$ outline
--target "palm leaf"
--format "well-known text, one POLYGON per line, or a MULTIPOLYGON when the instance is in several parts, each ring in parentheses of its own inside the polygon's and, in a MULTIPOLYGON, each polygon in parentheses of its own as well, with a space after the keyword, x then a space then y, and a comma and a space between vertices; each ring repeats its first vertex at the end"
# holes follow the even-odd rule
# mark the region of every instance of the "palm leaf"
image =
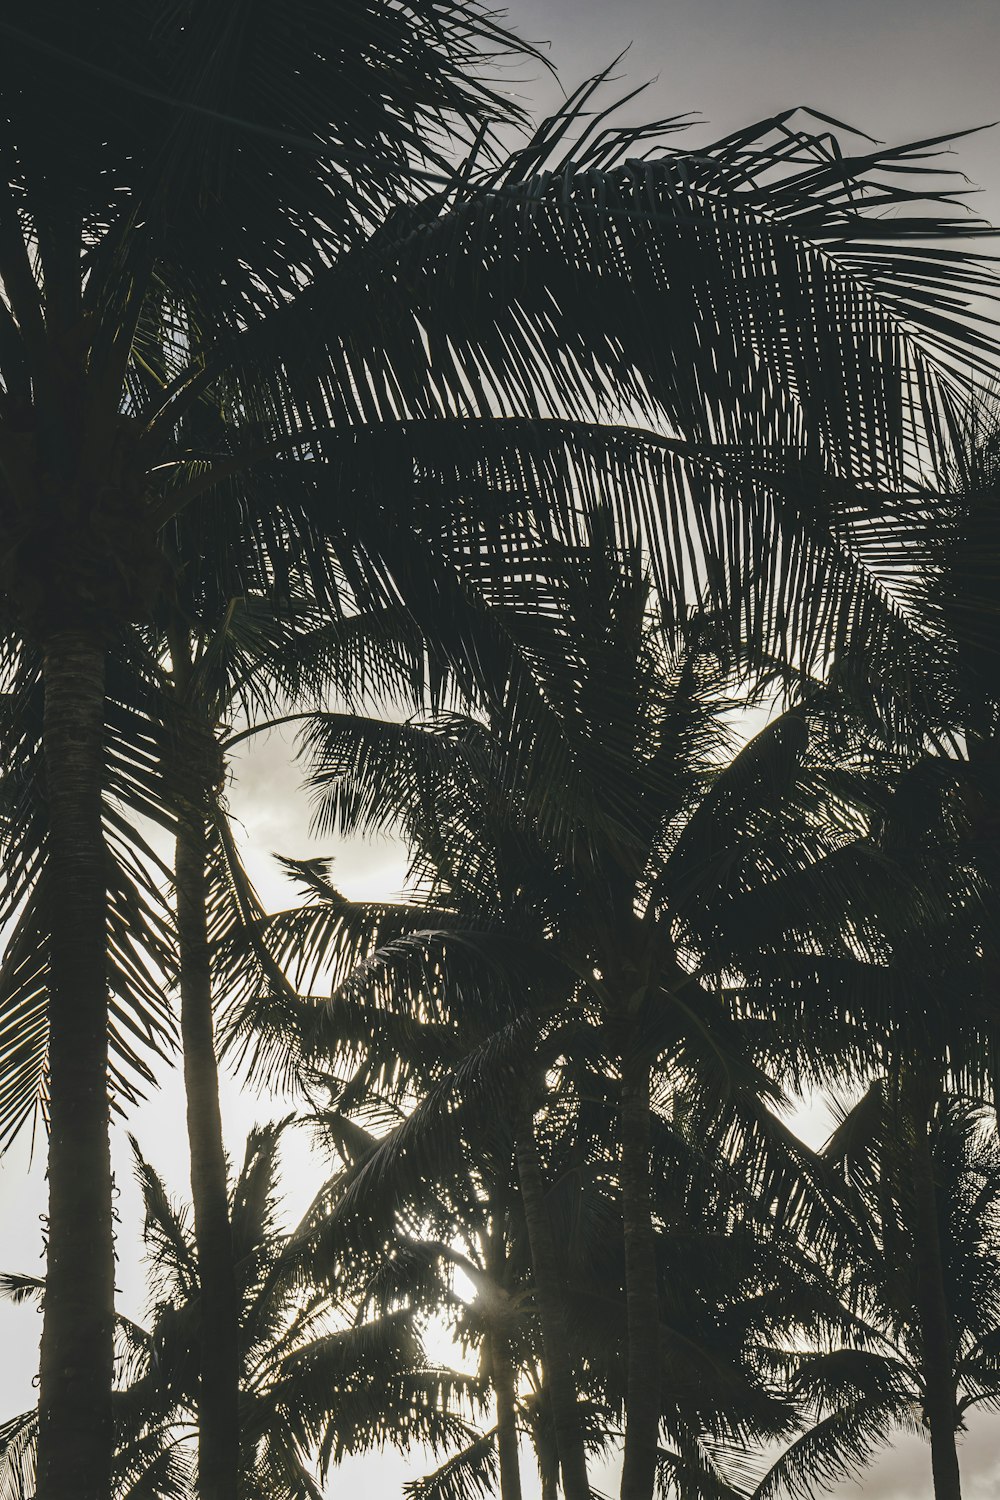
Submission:
POLYGON ((496 1492, 499 1474, 495 1430, 478 1435, 433 1472, 417 1480, 405 1481, 403 1491, 406 1500, 485 1500, 496 1492))

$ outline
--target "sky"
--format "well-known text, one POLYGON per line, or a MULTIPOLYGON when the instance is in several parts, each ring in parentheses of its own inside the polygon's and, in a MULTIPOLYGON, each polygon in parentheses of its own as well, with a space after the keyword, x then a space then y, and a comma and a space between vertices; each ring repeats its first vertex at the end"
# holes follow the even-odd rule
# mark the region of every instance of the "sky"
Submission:
MULTIPOLYGON (((949 5, 923 0, 674 0, 670 4, 647 0, 522 0, 507 10, 513 29, 546 47, 566 87, 603 67, 627 47, 617 71, 629 86, 649 81, 648 91, 630 107, 634 118, 657 118, 692 112, 707 121, 709 138, 797 106, 808 106, 887 142, 917 139, 986 125, 1000 117, 1000 90, 997 79, 1000 9, 994 0, 954 0, 949 5)), ((1000 219, 1000 159, 995 132, 961 143, 955 163, 986 190, 976 209, 1000 219)), ((546 97, 536 81, 519 90, 528 101, 546 97)))
MULTIPOLYGON (((994 0, 707 0, 515 0, 506 13, 511 29, 544 46, 567 90, 629 48, 615 70, 619 93, 646 82, 649 89, 628 108, 630 121, 691 112, 705 120, 703 140, 805 104, 886 141, 897 142, 984 126, 1000 117, 1000 2, 994 0)), ((251 869, 268 904, 283 905, 293 896, 276 871, 270 853, 332 852, 309 839, 307 806, 288 763, 290 743, 278 733, 242 758, 230 793, 251 869)), ((23 1140, 0 1165, 0 1269, 39 1271, 44 1188, 39 1150, 29 1168, 29 1142, 23 1140)), ((182 1102, 176 1076, 128 1121, 152 1161, 182 1193, 185 1181, 182 1102)), ((0 1307, 0 1420, 31 1403, 39 1320, 33 1311, 0 1307)), ((907 1440, 867 1471, 862 1485, 840 1485, 834 1500, 920 1500, 931 1495, 928 1451, 918 1440, 907 1440)), ((372 847, 341 846, 336 849, 336 882, 352 897, 393 896, 401 889, 405 865, 400 848, 384 841, 372 847)), ((124 1130, 118 1129, 115 1142, 121 1245, 119 1280, 124 1311, 142 1314, 142 1285, 136 1254, 138 1207, 129 1172, 124 1130)), ((988 131, 956 143, 950 162, 984 190, 969 201, 977 213, 1000 223, 1000 132, 988 131)), ((986 1419, 972 1426, 961 1449, 966 1500, 1000 1496, 1000 1422, 986 1419)), ((339 1472, 330 1493, 350 1493, 361 1478, 369 1500, 398 1496, 400 1479, 421 1472, 420 1464, 385 1457, 339 1472)), ((249 1097, 230 1082, 224 1102, 230 1151, 237 1156, 249 1125, 279 1113, 281 1103, 249 1097)), ((557 103, 560 88, 548 75, 522 69, 507 84, 527 106, 545 113, 557 103)), ((300 1160, 288 1170, 288 1215, 308 1201, 312 1183, 300 1160)), ((800 1117, 801 1131, 816 1140, 824 1133, 823 1111, 817 1106, 800 1117)), ((614 1486, 614 1475, 597 1480, 606 1492, 614 1486)))

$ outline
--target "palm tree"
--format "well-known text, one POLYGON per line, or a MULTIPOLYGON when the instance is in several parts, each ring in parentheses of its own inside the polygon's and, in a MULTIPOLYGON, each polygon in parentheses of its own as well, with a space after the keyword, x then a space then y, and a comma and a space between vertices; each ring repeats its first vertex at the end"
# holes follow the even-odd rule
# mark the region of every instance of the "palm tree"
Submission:
MULTIPOLYGON (((390 1012, 396 985, 408 987, 419 1015, 469 1003, 484 963, 494 977, 492 1035, 419 1103, 381 1160, 365 1163, 345 1202, 400 1164, 419 1162, 423 1132, 443 1150, 460 1108, 512 1108, 550 1385, 563 1383, 570 1411, 576 1408, 572 1377, 562 1361, 567 1339, 545 1328, 546 1304, 561 1317, 557 1272, 547 1279, 544 1248, 551 1236, 541 1194, 533 1193, 534 1118, 542 1098, 535 1081, 564 1054, 582 1048, 618 1078, 629 1363, 624 1494, 651 1492, 656 1469, 662 1359, 655 1226, 649 1183, 650 1080, 655 1066, 694 1089, 704 1132, 744 1139, 742 1166, 793 1216, 803 1208, 801 1181, 808 1164, 765 1107, 779 1092, 754 1061, 761 1042, 740 1016, 735 975, 771 941, 788 941, 775 909, 786 885, 825 866, 821 856, 844 839, 841 815, 821 762, 806 774, 807 716, 783 715, 723 768, 728 704, 706 646, 696 640, 675 654, 647 614, 648 593, 640 563, 599 547, 548 559, 549 609, 538 619, 527 618, 510 588, 503 621, 521 656, 492 728, 460 717, 402 726, 327 714, 310 730, 321 828, 400 827, 414 849, 411 907, 360 909, 338 897, 312 868, 303 871, 326 902, 273 921, 274 953, 299 983, 332 966, 335 1003, 312 1037, 313 1055, 359 1034, 354 1004, 369 989, 390 1012), (757 923, 768 907, 778 937, 758 935, 757 923)), ((825 926, 822 903, 811 917, 814 938, 825 926)), ((564 1473, 567 1432, 556 1434, 564 1473)), ((360 1053, 372 1041, 363 1026, 360 1053)))
MULTIPOLYGON (((251 1500, 318 1500, 327 1466, 337 1458, 389 1442, 397 1444, 454 1442, 463 1432, 462 1421, 438 1410, 441 1389, 462 1387, 462 1377, 426 1366, 411 1312, 399 1299, 379 1316, 345 1316, 344 1298, 301 1282, 302 1259, 286 1262, 286 1247, 297 1239, 278 1225, 278 1151, 284 1126, 272 1125, 253 1132, 229 1201, 239 1296, 241 1492, 251 1500)), ((114 1483, 115 1497, 195 1495, 197 1466, 194 1460, 202 1402, 199 1394, 201 1285, 190 1210, 172 1202, 160 1177, 134 1146, 136 1171, 143 1193, 151 1320, 148 1330, 119 1318, 114 1483)), ((37 1411, 6 1422, 0 1437, 0 1484, 5 1494, 24 1500, 33 1493, 37 1411)), ((44 1300, 45 1284, 39 1277, 6 1276, 3 1285, 7 1296, 44 1300)))
POLYGON ((852 1224, 850 1260, 837 1282, 844 1307, 840 1338, 821 1350, 790 1357, 793 1389, 817 1411, 819 1420, 780 1457, 755 1493, 755 1500, 812 1492, 859 1466, 897 1430, 916 1430, 929 1437, 936 1500, 957 1500, 961 1493, 956 1437, 970 1408, 1000 1406, 1000 1146, 984 1109, 963 1096, 930 1087, 924 1074, 907 1071, 880 1077, 842 1118, 822 1154, 841 1181, 852 1224))
MULTIPOLYGON (((484 1385, 492 1391, 496 1421, 491 1431, 476 1434, 436 1472, 417 1486, 431 1493, 445 1481, 456 1492, 498 1479, 502 1500, 521 1500, 518 1426, 523 1423, 523 1407, 518 1394, 519 1375, 535 1354, 526 1305, 528 1294, 523 1240, 511 1170, 512 1147, 502 1119, 478 1136, 476 1155, 463 1151, 464 1170, 453 1152, 453 1168, 407 1194, 396 1191, 363 1228, 359 1275, 374 1308, 390 1307, 402 1296, 428 1316, 440 1318, 443 1312, 466 1350, 477 1350, 484 1385), (470 1302, 462 1301, 449 1284, 456 1271, 462 1272, 475 1291, 470 1302)), ((339 1176, 347 1176, 378 1147, 378 1139, 359 1123, 366 1117, 398 1117, 400 1109, 392 1094, 369 1098, 349 1117, 335 1106, 314 1116, 333 1155, 346 1166, 324 1186, 310 1234, 319 1235, 320 1261, 310 1264, 310 1275, 340 1281, 351 1258, 342 1235, 329 1231, 328 1216, 339 1195, 339 1176)), ((422 1070, 418 1056, 399 1063, 412 1085, 422 1070)))
POLYGON ((829 1172, 840 1181, 840 1223, 816 1254, 840 1301, 829 1313, 822 1354, 790 1358, 794 1388, 819 1411, 820 1420, 779 1460, 760 1488, 761 1498, 800 1484, 823 1483, 862 1463, 895 1426, 909 1427, 917 1401, 931 1442, 935 1493, 956 1500, 960 1490, 955 1434, 961 1418, 959 1387, 966 1380, 967 1404, 991 1399, 988 1363, 977 1343, 995 1315, 990 1296, 980 1289, 977 1312, 956 1283, 985 1289, 994 1278, 996 1148, 978 1104, 992 1081, 995 1002, 983 953, 990 940, 990 889, 968 791, 977 783, 966 762, 927 754, 867 781, 867 814, 859 839, 847 840, 833 858, 785 886, 781 924, 807 931, 811 909, 820 901, 844 941, 824 953, 804 944, 775 964, 764 912, 756 914, 762 953, 746 998, 761 1018, 784 1021, 780 1043, 790 1055, 814 1053, 808 1076, 823 1082, 875 1079, 822 1153, 829 1172), (859 900, 847 890, 860 869, 867 873, 859 900))
MULTIPOLYGON (((249 48, 267 49, 266 35, 245 36, 234 17, 150 19, 120 6, 85 20, 58 1, 19 24, 5 21, 3 93, 11 100, 4 151, 11 179, 2 192, 3 414, 4 603, 13 639, 29 642, 44 683, 43 747, 46 782, 46 900, 48 939, 50 1142, 49 1266, 42 1343, 39 1494, 106 1495, 111 1451, 113 1260, 108 1118, 108 854, 101 809, 108 782, 104 751, 108 649, 170 577, 159 539, 182 496, 174 481, 198 455, 169 453, 183 401, 156 373, 165 325, 179 363, 217 346, 341 250, 352 222, 393 196, 442 110, 469 121, 502 108, 465 70, 484 44, 504 44, 499 32, 458 5, 424 28, 416 15, 383 11, 344 47, 340 16, 301 29, 298 53, 270 49, 266 75, 247 94, 249 48), (349 173, 315 170, 288 141, 352 141, 349 173), (346 123, 331 120, 331 92, 319 78, 337 63, 354 102, 346 123), (57 95, 78 123, 70 141, 36 103, 57 95), (371 67, 394 84, 373 94, 365 87, 371 67)), ((260 398, 243 406, 249 425, 260 398)))
MULTIPOLYGON (((401 989, 391 1010, 366 1005, 364 993, 338 1011, 357 1037, 330 1061, 338 1070, 323 1080, 335 1103, 314 1118, 342 1167, 318 1196, 316 1217, 308 1216, 308 1279, 330 1275, 343 1287, 353 1255, 359 1258, 358 1278, 378 1304, 404 1294, 434 1314, 446 1309, 463 1343, 479 1348, 483 1375, 493 1386, 497 1425, 474 1438, 430 1475, 408 1486, 412 1497, 471 1497, 498 1480, 504 1498, 521 1493, 516 1431, 527 1431, 535 1448, 544 1494, 554 1493, 559 1463, 539 1317, 542 1290, 533 1274, 511 1122, 502 1111, 451 1110, 448 1134, 397 1152, 398 1138, 385 1127, 462 1063, 450 1061, 473 1043, 479 1006, 465 985, 450 1024, 427 1017, 425 997, 401 989), (456 1298, 446 1279, 457 1268, 474 1290, 467 1303, 456 1298), (370 1172, 373 1191, 357 1196, 357 1173, 370 1172), (389 1078, 390 1094, 367 1094, 374 1078, 389 1078), (344 1211, 344 1193, 355 1199, 355 1215, 344 1211)), ((727 1472, 747 1473, 747 1441, 786 1433, 790 1406, 767 1390, 770 1368, 751 1303, 769 1301, 768 1332, 790 1326, 788 1305, 773 1306, 780 1286, 799 1326, 806 1271, 800 1252, 711 1146, 705 1155, 683 1104, 675 1099, 673 1119, 657 1115, 652 1153, 663 1347, 662 1425, 669 1442, 657 1452, 658 1481, 666 1494, 722 1494, 727 1472)), ((622 1355, 627 1329, 620 1205, 613 1154, 615 1101, 600 1074, 587 1068, 576 1078, 564 1065, 560 1087, 547 1101, 534 1153, 542 1155, 543 1208, 559 1251, 555 1269, 568 1318, 565 1350, 581 1400, 579 1419, 592 1451, 618 1439, 625 1392, 622 1355)), ((324 881, 315 863, 300 870, 320 898, 324 881)), ((325 900, 344 906, 329 886, 325 900)))
MULTIPOLYGON (((451 473, 510 472, 511 454, 621 470, 634 494, 653 472, 662 490, 687 495, 691 482, 684 451, 653 434, 607 435, 585 421, 608 389, 698 441, 806 441, 814 465, 896 478, 933 450, 957 401, 956 359, 989 363, 987 343, 960 315, 923 310, 922 275, 962 293, 977 282, 963 260, 937 262, 908 241, 957 233, 937 209, 911 213, 907 150, 860 156, 852 173, 820 134, 798 135, 780 117, 701 152, 624 164, 640 133, 605 131, 563 148, 589 92, 498 167, 483 136, 464 169, 453 167, 455 140, 517 114, 481 77, 490 53, 520 48, 481 10, 456 0, 434 10, 355 3, 318 21, 310 8, 243 21, 231 7, 148 17, 118 2, 86 18, 60 0, 49 1, 2 29, 8 183, 0 197, 4 601, 12 655, 32 660, 44 686, 45 865, 50 1101, 50 1275, 42 1333, 40 1496, 101 1496, 111 1452, 113 1266, 108 1114, 109 862, 105 734, 115 706, 109 662, 174 583, 173 520, 220 488, 262 471, 282 480, 283 510, 245 508, 244 525, 261 546, 305 555, 329 518, 362 500, 374 449, 414 466, 424 442, 451 473), (219 394, 231 418, 208 444, 190 442, 184 417, 219 394), (55 96, 79 125, 69 140, 43 102, 55 96), (915 424, 900 421, 914 379, 926 396, 915 424), (484 439, 481 419, 502 411, 514 424, 484 439), (573 426, 537 420, 554 400, 573 426), (673 331, 667 356, 658 317, 673 331)), ((839 629, 846 601, 881 599, 857 557, 802 531, 784 481, 769 487, 752 529, 796 536, 808 565, 787 576, 791 606, 805 602, 808 566, 836 552, 822 628, 839 629)), ((354 574, 366 588, 386 586, 385 570, 369 564, 365 539, 377 533, 405 578, 448 535, 468 544, 469 524, 382 526, 374 513, 354 530, 354 574)), ((697 459, 694 508, 710 493, 730 524, 737 513, 733 484, 697 459)), ((684 568, 663 575, 681 593, 684 568)), ((739 541, 725 525, 728 562, 739 541)))
MULTIPOLYGON (((481 1349, 482 1364, 497 1405, 496 1456, 503 1495, 520 1494, 517 1421, 528 1416, 517 1396, 518 1373, 535 1358, 537 1339, 525 1318, 528 1294, 546 1327, 545 1287, 534 1268, 529 1279, 522 1211, 532 1194, 524 1195, 525 1161, 530 1155, 536 1196, 544 1198, 534 1138, 528 1147, 505 1116, 478 1119, 470 1136, 466 1118, 455 1118, 429 1180, 422 1177, 423 1154, 414 1165, 417 1175, 390 1187, 375 1205, 362 1198, 357 1217, 349 1208, 357 1174, 370 1160, 378 1175, 382 1143, 359 1126, 355 1112, 405 1121, 416 1100, 447 1086, 449 1071, 469 1048, 488 1043, 497 1010, 491 1001, 480 1004, 471 985, 463 990, 463 1003, 423 1022, 420 1002, 403 996, 391 1016, 357 996, 338 1009, 333 1026, 303 1022, 301 1000, 288 1004, 287 989, 265 997, 264 1050, 288 1046, 288 1027, 294 1028, 301 1075, 316 1083, 312 1068, 300 1062, 306 1052, 326 1070, 335 1064, 350 1069, 348 1085, 332 1084, 336 1108, 322 1114, 324 1129, 346 1166, 343 1183, 336 1178, 321 1191, 316 1226, 324 1225, 324 1255, 338 1268, 358 1240, 362 1266, 389 1253, 421 1278, 429 1264, 459 1265, 477 1288, 477 1300, 461 1319, 461 1336, 481 1349)), ((412 927, 416 908, 352 908, 329 882, 321 860, 287 865, 305 884, 313 903, 290 914, 292 927, 306 934, 289 967, 313 967, 330 934, 330 907, 340 919, 350 909, 355 938, 366 920, 405 933, 412 927)), ((583 1429, 569 1368, 570 1357, 565 1331, 561 1350, 545 1363, 546 1404, 552 1396, 553 1370, 573 1408, 569 1424, 552 1399, 561 1454, 569 1425, 579 1446, 578 1464, 585 1474, 583 1429)), ((446 1467, 449 1487, 458 1485, 467 1462, 471 1475, 495 1460, 489 1447, 475 1440, 464 1459, 452 1458, 446 1467)), ((231 1020, 230 1045, 261 1027, 261 997, 252 998, 231 1020)), ((432 1308, 442 1295, 433 1277, 429 1289, 432 1308)), ((552 1279, 558 1287, 559 1268, 552 1245, 552 1279)), ((533 1262, 536 1240, 528 1230, 533 1262)), ((268 931, 282 923, 270 918, 268 931)))
MULTIPOLYGON (((308 600, 269 597, 261 591, 270 581, 256 572, 253 558, 238 558, 239 538, 234 536, 228 558, 230 581, 258 590, 238 598, 211 597, 175 598, 169 627, 147 632, 145 675, 124 683, 125 732, 140 723, 150 740, 147 766, 119 795, 133 811, 163 823, 176 842, 175 883, 178 894, 176 960, 165 932, 154 950, 147 920, 135 900, 119 919, 178 982, 192 1172, 192 1196, 202 1292, 202 1358, 200 1368, 199 1483, 203 1489, 235 1491, 238 1474, 238 1319, 213 1030, 210 948, 228 930, 262 915, 228 826, 222 799, 227 724, 233 713, 259 722, 302 694, 339 689, 349 697, 373 691, 422 692, 424 655, 381 619, 331 619, 308 600)), ((19 975, 28 1013, 19 1015, 18 1051, 9 1064, 13 1096, 23 1116, 37 1103, 45 1082, 45 1029, 24 1025, 43 997, 19 975)), ((162 922, 162 892, 154 885, 147 893, 162 922)), ((170 879, 170 873, 156 863, 149 874, 170 879)))
MULTIPOLYGON (((213 631, 204 618, 168 630, 170 658, 163 761, 164 801, 174 806, 176 822, 175 873, 181 1035, 186 1094, 192 1194, 202 1308, 199 1422, 199 1486, 208 1493, 236 1493, 239 1453, 238 1308, 226 1189, 226 1173, 214 1028, 212 951, 234 929, 243 930, 263 914, 229 828, 222 795, 227 761, 228 720, 235 708, 252 723, 237 734, 238 740, 309 690, 315 703, 321 688, 360 703, 375 683, 383 695, 390 690, 419 700, 423 689, 422 652, 388 633, 384 621, 327 619, 304 601, 274 603, 262 595, 230 601, 213 631)), ((250 971, 256 978, 263 955, 258 945, 250 955, 250 971)))

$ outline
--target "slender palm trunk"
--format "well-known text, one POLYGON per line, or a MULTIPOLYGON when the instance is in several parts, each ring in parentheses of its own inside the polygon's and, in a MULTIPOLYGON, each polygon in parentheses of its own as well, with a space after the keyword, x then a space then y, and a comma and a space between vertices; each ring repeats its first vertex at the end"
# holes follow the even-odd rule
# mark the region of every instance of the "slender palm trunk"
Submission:
POLYGON ((918 1098, 912 1116, 914 1131, 913 1183, 915 1210, 914 1250, 919 1319, 922 1338, 926 1415, 930 1433, 934 1500, 962 1500, 956 1437, 958 1419, 954 1367, 954 1345, 944 1277, 940 1227, 929 1133, 932 1106, 918 1098))
POLYGON ((108 1500, 113 1444, 111 1397, 113 1374, 114 1262, 108 1080, 107 858, 101 813, 104 761, 104 652, 101 644, 82 633, 66 631, 47 641, 43 665, 45 696, 43 738, 49 824, 45 878, 48 909, 53 918, 49 947, 49 1076, 50 1100, 48 1249, 39 1392, 38 1500, 108 1500))
POLYGON ((540 1483, 541 1500, 558 1500, 559 1488, 558 1480, 559 1474, 558 1454, 555 1450, 550 1431, 535 1432, 535 1444, 540 1483))
POLYGON ((501 1295, 487 1337, 487 1355, 491 1382, 496 1402, 497 1424, 497 1449, 499 1465, 501 1500, 521 1500, 521 1489, 517 1416, 517 1382, 515 1366, 511 1354, 511 1340, 508 1328, 509 1311, 504 1300, 506 1279, 506 1254, 505 1213, 503 1207, 494 1199, 491 1215, 491 1227, 488 1239, 486 1268, 501 1295))
POLYGON ((181 1026, 195 1239, 200 1287, 200 1344, 198 1484, 199 1500, 237 1500, 239 1493, 240 1428, 239 1413, 240 1379, 239 1306, 228 1199, 226 1164, 214 1035, 211 960, 208 936, 208 811, 214 801, 219 770, 219 751, 213 728, 190 700, 192 681, 191 643, 185 631, 169 632, 172 667, 182 718, 187 717, 170 765, 179 812, 175 857, 176 908, 180 959, 181 1026))
POLYGON ((205 823, 192 808, 185 813, 176 842, 177 917, 180 949, 181 1022, 194 1224, 201 1294, 198 1487, 200 1500, 236 1500, 239 1492, 239 1388, 240 1376, 238 1305, 213 1027, 211 974, 207 927, 206 837, 205 823))
POLYGON ((655 1485, 661 1397, 659 1320, 660 1313, 649 1178, 650 1119, 650 1065, 631 1042, 626 1048, 622 1061, 621 1140, 621 1176, 624 1228, 628 1348, 626 1420, 621 1500, 651 1500, 655 1485))
POLYGON ((516 1386, 508 1341, 502 1331, 494 1327, 491 1331, 489 1341, 490 1370, 497 1410, 497 1447, 499 1463, 501 1500, 521 1500, 521 1492, 516 1404, 516 1386))
POLYGON ((532 1261, 536 1305, 541 1326, 546 1370, 546 1382, 551 1398, 555 1438, 562 1475, 565 1500, 590 1500, 584 1441, 571 1365, 568 1355, 569 1346, 554 1239, 546 1205, 530 1103, 524 1102, 518 1112, 515 1131, 516 1163, 532 1261))

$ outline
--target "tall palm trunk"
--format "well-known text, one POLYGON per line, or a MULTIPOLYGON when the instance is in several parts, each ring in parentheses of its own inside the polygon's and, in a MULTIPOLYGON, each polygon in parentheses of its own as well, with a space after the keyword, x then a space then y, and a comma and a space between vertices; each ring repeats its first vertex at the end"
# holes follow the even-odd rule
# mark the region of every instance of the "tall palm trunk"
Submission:
POLYGON ((555 1246, 545 1198, 530 1102, 526 1098, 519 1106, 515 1129, 516 1163, 532 1263, 536 1305, 541 1326, 547 1388, 550 1394, 556 1443, 562 1475, 565 1500, 591 1500, 585 1450, 574 1379, 568 1353, 568 1339, 555 1246))
POLYGON ((491 1378, 497 1407, 497 1447, 499 1463, 501 1500, 521 1500, 522 1493, 520 1477, 516 1401, 516 1387, 508 1340, 500 1328, 492 1327, 489 1337, 489 1353, 491 1378))
POLYGON ((211 975, 207 928, 206 834, 204 824, 188 813, 176 841, 177 916, 180 951, 181 1024, 195 1238, 201 1295, 198 1481, 199 1500, 236 1500, 239 1492, 239 1390, 240 1376, 238 1306, 213 1027, 211 975))
MULTIPOLYGON (((230 1218, 213 1020, 211 963, 208 936, 207 809, 214 797, 218 751, 213 729, 185 704, 190 716, 180 739, 173 768, 180 811, 175 853, 175 873, 180 970, 181 1026, 194 1226, 200 1288, 200 1347, 198 1485, 199 1500, 238 1500, 240 1449, 239 1400, 240 1382, 239 1309, 230 1218)), ((174 680, 183 703, 190 689, 191 669, 188 639, 177 634, 170 640, 174 680)))
MULTIPOLYGON (((551 1430, 547 1424, 543 1412, 541 1424, 535 1424, 534 1439, 540 1484, 541 1500, 558 1500, 559 1490, 559 1471, 558 1454, 555 1450, 551 1430)), ((543 1386, 542 1396, 547 1399, 548 1394, 543 1386)))
POLYGON ((48 811, 46 897, 53 920, 49 944, 49 1076, 50 1100, 48 1248, 39 1391, 38 1500, 108 1500, 113 1446, 111 1396, 113 1375, 114 1265, 108 1081, 107 856, 101 814, 104 762, 104 651, 100 643, 82 632, 67 631, 49 638, 42 657, 45 696, 43 738, 48 811))
POLYGON ((925 1411, 930 1433, 934 1500, 962 1500, 956 1437, 958 1420, 952 1324, 947 1297, 929 1130, 933 1106, 922 1089, 911 1091, 911 1120, 914 1131, 913 1180, 915 1220, 914 1252, 919 1320, 922 1340, 925 1411))
POLYGON ((509 1330, 509 1308, 506 1301, 506 1254, 505 1213, 494 1199, 487 1248, 487 1270, 498 1291, 497 1306, 489 1326, 487 1348, 490 1378, 496 1402, 497 1426, 497 1449, 499 1464, 501 1500, 521 1500, 521 1488, 517 1415, 517 1383, 509 1330))
POLYGON ((624 1229, 628 1347, 626 1420, 621 1500, 650 1500, 655 1487, 661 1397, 659 1320, 660 1313, 649 1178, 650 1120, 650 1066, 633 1039, 627 1045, 622 1059, 621 1138, 621 1177, 624 1229))

